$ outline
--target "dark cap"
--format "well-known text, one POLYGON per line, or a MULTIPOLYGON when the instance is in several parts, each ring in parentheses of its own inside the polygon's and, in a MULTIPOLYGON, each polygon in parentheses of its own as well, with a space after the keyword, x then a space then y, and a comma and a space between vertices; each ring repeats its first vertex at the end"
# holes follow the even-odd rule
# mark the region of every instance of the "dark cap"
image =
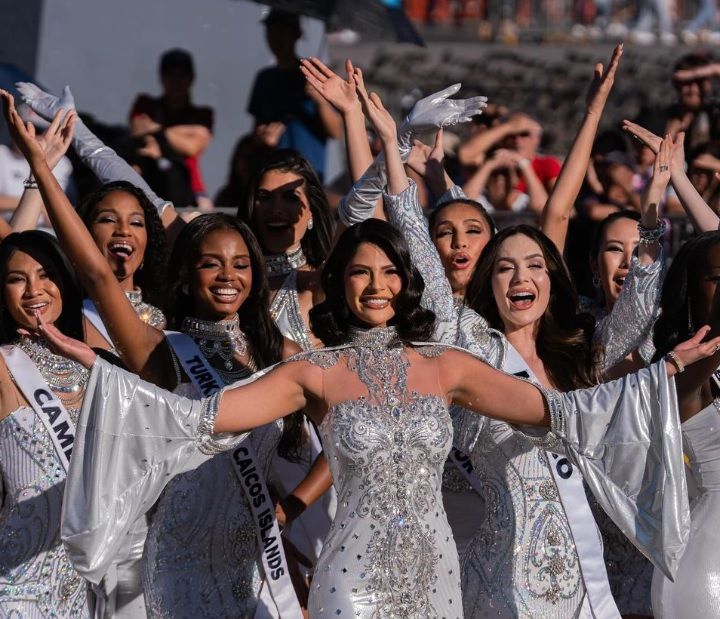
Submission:
POLYGON ((288 11, 277 9, 271 9, 260 21, 266 25, 282 25, 293 26, 299 29, 300 23, 299 15, 288 11))
POLYGON ((162 54, 160 62, 160 73, 162 74, 174 71, 182 71, 194 77, 194 66, 191 54, 185 50, 181 49, 172 49, 162 54))

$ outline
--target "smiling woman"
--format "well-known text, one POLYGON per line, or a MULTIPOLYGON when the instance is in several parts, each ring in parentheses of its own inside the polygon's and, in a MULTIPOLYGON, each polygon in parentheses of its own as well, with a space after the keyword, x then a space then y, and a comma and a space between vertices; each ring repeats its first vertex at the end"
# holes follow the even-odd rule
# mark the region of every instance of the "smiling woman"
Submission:
POLYGON ((75 425, 84 396, 89 373, 75 362, 51 352, 44 342, 18 336, 18 329, 28 332, 36 330, 39 314, 45 322, 56 325, 74 338, 82 339, 82 320, 79 289, 70 265, 53 237, 37 230, 8 235, 0 246, 0 284, 2 288, 2 309, 0 315, 0 417, 0 502, 3 506, 0 522, 0 593, 0 615, 40 616, 51 613, 82 618, 89 617, 86 583, 73 569, 60 541, 60 511, 69 456, 74 442, 75 425), (43 408, 51 411, 51 418, 43 408))

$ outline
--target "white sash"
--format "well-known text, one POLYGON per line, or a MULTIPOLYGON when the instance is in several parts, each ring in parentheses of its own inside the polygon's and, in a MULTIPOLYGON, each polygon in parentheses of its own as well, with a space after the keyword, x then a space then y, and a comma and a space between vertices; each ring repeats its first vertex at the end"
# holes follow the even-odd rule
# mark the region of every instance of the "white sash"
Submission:
POLYGON ((75 438, 75 425, 61 401, 48 386, 35 365, 25 352, 16 346, 1 346, 0 351, 18 387, 34 411, 43 423, 52 441, 58 456, 66 472, 69 468, 69 463, 75 438))
MULTIPOLYGON (((303 615, 290 577, 274 507, 262 474, 257 468, 254 450, 250 440, 245 440, 231 452, 231 461, 239 481, 245 493, 252 512, 265 575, 265 581, 262 586, 255 614, 255 619, 275 618, 300 619, 303 615)), ((222 388, 223 381, 198 348, 193 339, 183 333, 166 331, 167 340, 180 361, 185 371, 199 392, 207 396, 222 388)))
MULTIPOLYGON (((545 451, 549 466, 555 482, 563 508, 566 514, 577 552, 592 616, 597 619, 617 619, 620 615, 610 589, 599 531, 587 500, 580 471, 570 463, 568 459, 551 451, 545 451)), ((533 382, 540 383, 517 351, 508 342, 508 353, 502 369, 506 372, 514 374, 523 373, 533 382)))
POLYGON ((94 303, 89 297, 82 300, 83 314, 84 316, 103 337, 112 348, 114 345, 94 303))

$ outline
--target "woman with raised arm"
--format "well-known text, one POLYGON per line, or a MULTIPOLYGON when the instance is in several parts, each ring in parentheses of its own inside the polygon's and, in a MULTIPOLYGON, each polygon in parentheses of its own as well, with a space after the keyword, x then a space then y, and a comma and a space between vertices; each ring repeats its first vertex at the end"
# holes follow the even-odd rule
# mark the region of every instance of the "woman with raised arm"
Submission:
MULTIPOLYGON (((234 218, 221 215, 203 215, 184 228, 173 253, 171 287, 173 302, 169 312, 170 325, 184 332, 165 334, 141 319, 111 267, 39 157, 37 143, 25 129, 14 110, 11 96, 3 94, 9 128, 31 164, 59 239, 65 245, 123 361, 130 368, 158 384, 198 398, 300 350, 281 337, 266 307, 268 292, 261 255, 250 230, 234 218)), ((245 614, 281 596, 275 588, 270 594, 269 565, 260 560, 262 546, 254 534, 252 502, 229 454, 210 461, 194 473, 176 478, 160 498, 152 514, 144 558, 144 588, 150 617, 183 614, 197 615, 212 607, 227 615, 245 614), (190 573, 204 581, 192 592, 183 592, 190 573), (227 530, 236 530, 232 544, 223 538, 227 530)), ((270 457, 279 449, 292 454, 299 439, 296 420, 264 427, 253 435, 251 461, 258 477, 268 478, 270 457)), ((284 503, 293 516, 318 497, 331 484, 326 463, 319 460, 311 475, 295 490, 295 498, 284 503)), ((288 579, 288 566, 283 556, 285 576, 274 585, 290 593, 289 609, 300 609, 288 579)), ((277 528, 273 511, 267 522, 277 528)), ((108 210, 104 199, 100 199, 99 208, 108 210)), ((95 216, 101 218, 108 214, 102 209, 95 216)))
MULTIPOLYGON (((84 407, 79 443, 71 472, 64 514, 64 539, 79 570, 92 581, 96 580, 99 556, 111 550, 143 504, 152 503, 169 479, 222 449, 241 449, 246 438, 227 435, 265 424, 303 407, 318 425, 328 448, 339 499, 337 513, 311 587, 309 616, 412 617, 462 617, 457 557, 440 499, 441 472, 454 433, 447 406, 454 403, 515 424, 553 425, 547 444, 564 445, 573 461, 584 468, 586 475, 630 511, 638 489, 652 479, 651 495, 662 491, 666 504, 636 523, 671 573, 681 550, 684 531, 668 518, 673 511, 683 517, 687 509, 679 475, 682 465, 673 388, 666 378, 682 366, 716 353, 720 337, 699 345, 707 330, 674 351, 674 359, 613 383, 564 395, 542 392, 536 386, 499 372, 467 353, 447 346, 423 343, 433 332, 433 315, 419 305, 423 284, 400 235, 387 223, 370 219, 343 232, 322 273, 326 301, 312 309, 313 328, 333 347, 302 353, 251 383, 226 390, 197 403, 157 389, 83 351, 75 355, 94 370, 90 382, 95 398, 84 407), (640 440, 655 425, 662 427, 665 450, 647 453, 647 445, 640 440), (632 436, 622 432, 623 409, 640 404, 634 422, 640 433, 632 436), (99 412, 113 393, 133 393, 133 399, 122 399, 111 415, 99 412), (609 461, 626 463, 628 456, 637 468, 620 480, 609 461), (143 450, 128 449, 126 437, 133 436, 143 450), (98 476, 88 466, 90 460, 106 474, 98 476)), ((388 159, 391 180, 403 163, 388 159)), ((63 343, 49 333, 52 342, 62 347, 63 343)))
POLYGON ((92 617, 87 584, 71 565, 60 539, 60 514, 65 481, 76 433, 76 425, 89 374, 85 368, 68 358, 51 352, 44 340, 30 339, 27 332, 36 330, 40 318, 78 340, 83 338, 80 290, 70 264, 53 237, 43 232, 27 231, 8 235, 0 245, 0 284, 2 288, 2 309, 0 315, 0 503, 3 507, 0 513, 0 616, 37 619, 54 616, 64 619, 92 617))
MULTIPOLYGON (((588 602, 597 610, 608 591, 595 589, 590 599, 586 600, 584 581, 570 527, 570 522, 594 533, 595 527, 577 473, 570 488, 561 495, 555 488, 562 479, 554 475, 545 451, 533 447, 519 437, 512 440, 512 430, 502 424, 490 424, 479 435, 469 432, 471 440, 463 446, 482 445, 476 455, 480 478, 471 471, 465 455, 454 449, 447 475, 446 496, 458 503, 458 489, 479 488, 483 482, 494 488, 486 522, 473 540, 462 539, 468 561, 463 560, 463 577, 468 579, 463 589, 466 614, 471 616, 490 605, 501 614, 556 612, 561 602, 569 614, 588 602), (536 526, 536 522, 553 523, 552 539, 568 542, 553 549, 560 554, 543 557, 516 554, 513 549, 518 546, 545 547, 538 542, 549 528, 536 526), (523 493, 511 489, 516 481, 522 487, 532 479, 555 491, 542 497, 546 510, 528 510, 523 493), (563 582, 563 586, 546 578, 548 561, 558 562, 558 556, 566 557, 573 580, 563 582), (489 532, 497 528, 508 532, 503 551, 489 551, 487 545, 495 540, 489 532), (508 528, 494 519, 513 513, 522 526, 508 528), (570 502, 584 506, 580 514, 575 510, 569 522, 565 506, 570 502), (494 440, 496 436, 509 436, 511 440, 494 440), (490 562, 488 557, 503 556, 490 562)), ((424 302, 436 312, 440 320, 436 335, 442 341, 466 347, 507 370, 541 377, 545 384, 552 385, 532 340, 519 348, 520 355, 500 332, 507 328, 501 322, 488 329, 485 320, 463 303, 452 305, 453 293, 465 295, 465 287, 475 268, 469 268, 465 278, 458 277, 445 259, 441 265, 437 257, 450 255, 453 249, 460 255, 461 247, 449 248, 435 235, 436 252, 416 200, 410 193, 386 199, 387 215, 408 240, 413 258, 429 287, 424 302)), ((529 230, 529 241, 538 245, 543 264, 554 265, 551 290, 556 290, 555 315, 561 307, 569 325, 577 323, 581 342, 579 351, 572 349, 571 341, 578 333, 555 334, 570 338, 554 345, 568 348, 567 353, 585 359, 578 369, 575 357, 571 369, 558 358, 544 359, 564 383, 564 388, 587 386, 597 382, 599 373, 594 367, 594 349, 587 338, 592 332, 592 320, 583 321, 574 317, 579 311, 565 268, 547 238, 529 230)), ((445 220, 458 207, 475 214, 474 246, 486 246, 488 236, 484 235, 477 205, 449 201, 431 215, 431 232, 454 229, 452 238, 462 239, 456 230, 466 222, 445 222, 442 229, 433 222, 445 220)), ((591 108, 601 111, 616 69, 620 50, 616 50, 611 66, 606 73, 597 69, 588 103, 591 108)), ((444 175, 439 156, 427 164, 427 172, 434 170, 433 184, 437 186, 444 175)), ((569 193, 573 175, 562 174, 555 188, 562 196, 569 193)), ((603 572, 601 547, 597 545, 587 554, 603 572)), ((467 519, 458 519, 464 526, 456 530, 459 538, 467 538, 467 519)), ((632 612, 637 600, 619 597, 621 604, 632 612)), ((532 304, 541 316, 547 306, 545 300, 532 304)), ((649 570, 644 595, 649 610, 649 570)), ((492 291, 487 289, 479 297, 492 299, 492 291)), ((637 587, 632 594, 637 598, 642 598, 637 587)), ((586 123, 580 133, 588 133, 586 123)), ((496 303, 503 303, 503 292, 496 303)), ((585 140, 575 140, 581 147, 585 140)), ((456 415, 459 425, 463 415, 456 415)))
MULTIPOLYGON (((694 619, 716 616, 720 605, 720 591, 716 585, 720 566, 720 536, 717 525, 720 514, 720 465, 720 377, 716 371, 708 381, 706 372, 715 368, 713 359, 709 359, 689 369, 676 383, 683 386, 684 396, 678 400, 684 447, 698 492, 691 504, 691 529, 687 548, 682 556, 674 582, 656 570, 653 580, 652 597, 654 616, 660 619, 680 617, 694 619)), ((694 332, 697 326, 706 323, 712 326, 711 335, 719 330, 720 232, 703 232, 687 242, 676 255, 666 277, 662 297, 662 312, 655 329, 656 357, 660 357, 676 343, 694 332)))

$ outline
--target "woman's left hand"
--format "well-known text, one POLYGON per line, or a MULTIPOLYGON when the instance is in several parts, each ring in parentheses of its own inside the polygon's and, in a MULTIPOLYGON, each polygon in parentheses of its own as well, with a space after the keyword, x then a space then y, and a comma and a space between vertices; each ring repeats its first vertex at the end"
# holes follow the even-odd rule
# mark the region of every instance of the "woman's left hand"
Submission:
MULTIPOLYGON (((706 337, 710 330, 709 326, 705 325, 699 329, 695 335, 688 340, 677 345, 673 350, 674 355, 679 359, 683 366, 687 367, 698 361, 716 355, 720 349, 720 336, 711 339, 706 342, 702 342, 703 338, 706 337)), ((678 368, 672 363, 668 361, 668 375, 671 376, 677 373, 678 368)))
POLYGON ((361 70, 356 68, 353 74, 354 83, 365 114, 372 124, 383 143, 396 142, 397 138, 397 130, 395 121, 390 113, 384 106, 378 94, 374 92, 368 95, 361 70))

